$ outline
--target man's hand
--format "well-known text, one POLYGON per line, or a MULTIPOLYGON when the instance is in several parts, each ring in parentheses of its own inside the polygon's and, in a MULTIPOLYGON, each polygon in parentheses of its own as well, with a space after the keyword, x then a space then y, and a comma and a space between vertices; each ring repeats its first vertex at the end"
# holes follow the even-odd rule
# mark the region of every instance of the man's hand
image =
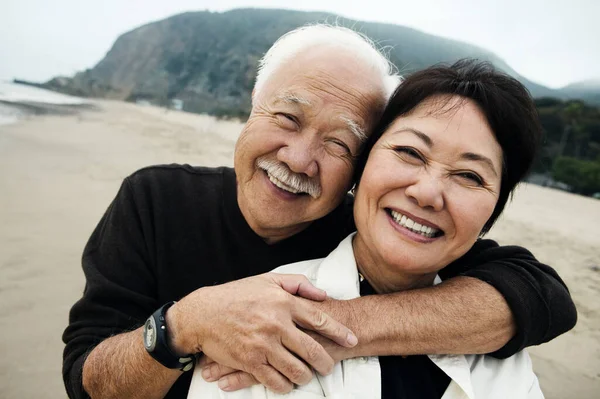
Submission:
MULTIPOLYGON (((293 384, 306 384, 313 378, 310 366, 322 374, 328 374, 333 368, 334 360, 318 342, 300 328, 313 331, 343 347, 351 347, 357 344, 357 338, 350 330, 322 311, 296 295, 315 301, 324 301, 327 293, 314 287, 304 276, 269 273, 217 286, 198 289, 184 298, 169 309, 166 316, 172 332, 171 343, 174 350, 179 354, 203 352, 207 356, 224 366, 249 373, 259 382, 275 392, 283 393, 291 391, 293 384)), ((232 390, 222 384, 221 389, 232 390)))
MULTIPOLYGON (((218 381, 219 387, 227 387, 227 391, 237 391, 260 383, 252 374, 233 368, 222 365, 204 354, 200 359, 196 367, 200 367, 202 376, 208 382, 218 381)), ((311 331, 305 331, 306 334, 310 336, 324 348, 331 357, 335 363, 354 357, 355 355, 352 348, 341 346, 331 340, 311 331)), ((303 300, 308 304, 320 309, 328 314, 333 315, 335 319, 340 319, 345 320, 350 316, 347 307, 347 301, 341 301, 329 298, 326 301, 318 302, 303 300)))

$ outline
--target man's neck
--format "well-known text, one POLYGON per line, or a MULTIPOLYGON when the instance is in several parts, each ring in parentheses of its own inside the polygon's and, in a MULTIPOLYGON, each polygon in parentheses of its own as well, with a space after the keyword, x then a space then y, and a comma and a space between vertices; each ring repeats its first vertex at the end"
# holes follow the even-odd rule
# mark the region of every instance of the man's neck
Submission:
POLYGON ((240 200, 239 195, 237 197, 238 206, 246 222, 251 229, 269 245, 273 245, 297 234, 309 227, 312 222, 307 222, 290 226, 274 227, 267 227, 257 222, 251 213, 240 200))
POLYGON ((301 232, 310 226, 311 222, 304 223, 300 225, 296 225, 291 227, 278 228, 264 229, 260 229, 254 226, 249 222, 249 224, 253 231, 263 239, 268 245, 272 245, 291 237, 301 232))

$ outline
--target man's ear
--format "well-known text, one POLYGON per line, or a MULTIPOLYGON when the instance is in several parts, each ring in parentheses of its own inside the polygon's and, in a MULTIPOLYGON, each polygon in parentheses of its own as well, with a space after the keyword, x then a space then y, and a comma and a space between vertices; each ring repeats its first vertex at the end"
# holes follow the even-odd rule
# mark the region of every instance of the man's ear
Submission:
POLYGON ((254 87, 251 94, 251 98, 252 102, 254 100, 255 92, 256 91, 254 87))

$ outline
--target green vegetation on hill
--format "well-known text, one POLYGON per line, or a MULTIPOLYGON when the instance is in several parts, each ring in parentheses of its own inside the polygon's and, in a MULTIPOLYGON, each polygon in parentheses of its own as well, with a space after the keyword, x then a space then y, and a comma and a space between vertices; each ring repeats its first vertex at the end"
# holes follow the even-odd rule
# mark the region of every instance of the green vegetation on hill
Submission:
POLYGON ((600 191, 600 108, 591 106, 581 101, 575 100, 564 101, 552 98, 542 98, 535 100, 545 133, 545 141, 539 158, 535 167, 535 171, 552 175, 554 179, 565 183, 572 187, 573 191, 588 195, 600 191))

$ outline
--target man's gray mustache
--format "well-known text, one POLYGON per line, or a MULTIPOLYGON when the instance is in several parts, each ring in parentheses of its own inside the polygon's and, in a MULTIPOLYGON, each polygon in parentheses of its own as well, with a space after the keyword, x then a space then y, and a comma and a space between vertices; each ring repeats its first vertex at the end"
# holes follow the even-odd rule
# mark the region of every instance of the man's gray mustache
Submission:
POLYGON ((257 160, 257 167, 262 169, 272 176, 286 185, 300 192, 309 194, 311 197, 316 198, 320 197, 321 193, 321 187, 319 181, 315 178, 311 178, 305 175, 294 173, 282 162, 264 157, 262 157, 257 160))

